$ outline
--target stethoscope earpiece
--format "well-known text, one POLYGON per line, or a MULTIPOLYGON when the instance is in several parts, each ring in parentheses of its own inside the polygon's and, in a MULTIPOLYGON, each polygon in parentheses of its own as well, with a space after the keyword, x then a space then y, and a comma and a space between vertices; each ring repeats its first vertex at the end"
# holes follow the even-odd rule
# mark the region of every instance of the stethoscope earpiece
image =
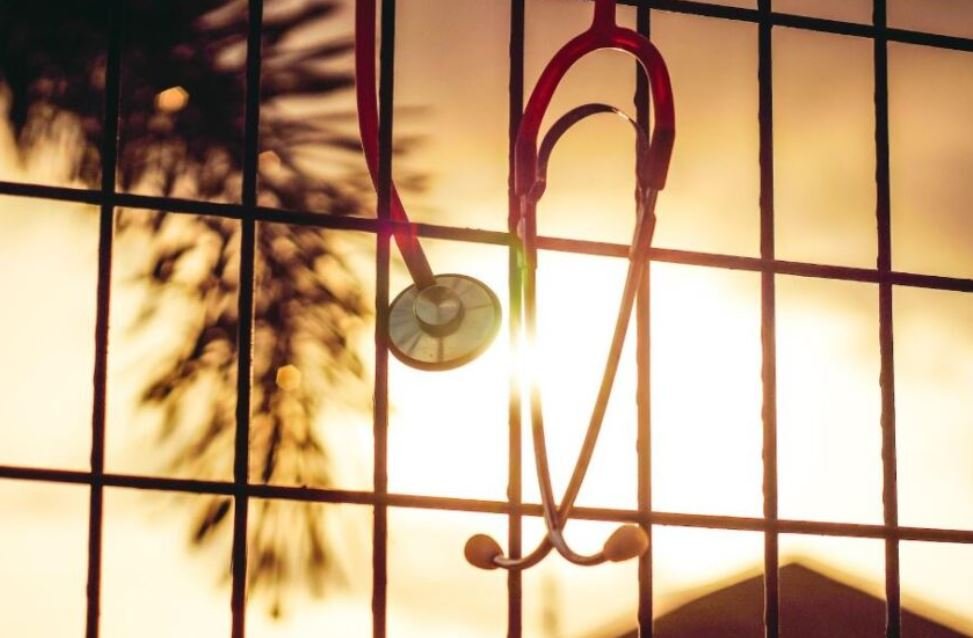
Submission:
POLYGON ((464 275, 447 274, 434 276, 435 284, 421 288, 414 284, 402 291, 389 306, 389 325, 390 351, 403 363, 419 369, 435 371, 453 369, 473 360, 489 346, 499 330, 501 311, 499 300, 490 288, 478 280, 464 275))
POLYGON ((502 550, 499 544, 491 536, 484 534, 477 534, 469 538, 464 548, 464 554, 467 561, 472 565, 481 569, 490 570, 498 568, 497 558, 502 556, 502 550))
MULTIPOLYGON (((604 562, 621 562, 643 556, 649 548, 649 537, 643 529, 635 525, 628 524, 619 526, 606 540, 600 553, 586 558, 584 564, 598 564, 604 562)), ((502 567, 507 568, 524 567, 516 564, 519 559, 506 559, 498 542, 487 534, 476 534, 469 538, 464 548, 464 554, 467 561, 475 567, 486 570, 490 570, 502 567)))
POLYGON ((634 525, 622 525, 615 530, 604 543, 602 552, 606 560, 613 562, 620 562, 644 555, 649 548, 649 538, 643 529, 634 525))

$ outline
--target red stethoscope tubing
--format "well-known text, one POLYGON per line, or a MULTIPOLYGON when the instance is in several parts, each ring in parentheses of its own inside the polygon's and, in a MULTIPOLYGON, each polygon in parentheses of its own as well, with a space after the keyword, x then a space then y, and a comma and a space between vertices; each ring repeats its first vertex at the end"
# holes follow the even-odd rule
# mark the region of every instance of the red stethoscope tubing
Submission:
MULTIPOLYGON (((356 94, 360 135, 370 175, 376 190, 380 190, 379 163, 379 120, 375 65, 376 43, 376 0, 357 0, 355 20, 355 52, 356 94)), ((422 289, 435 284, 433 272, 419 243, 417 234, 409 219, 394 182, 390 182, 390 216, 392 221, 399 223, 393 235, 416 287, 422 289)))
POLYGON ((555 92, 567 71, 584 56, 602 49, 622 50, 638 60, 649 81, 653 105, 654 124, 648 163, 648 183, 654 190, 661 190, 665 184, 675 136, 675 120, 672 90, 665 62, 653 44, 643 35, 615 24, 615 0, 596 0, 595 20, 589 29, 571 40, 559 50, 544 69, 531 95, 521 120, 515 147, 515 192, 521 197, 529 195, 537 176, 537 142, 540 126, 555 92))

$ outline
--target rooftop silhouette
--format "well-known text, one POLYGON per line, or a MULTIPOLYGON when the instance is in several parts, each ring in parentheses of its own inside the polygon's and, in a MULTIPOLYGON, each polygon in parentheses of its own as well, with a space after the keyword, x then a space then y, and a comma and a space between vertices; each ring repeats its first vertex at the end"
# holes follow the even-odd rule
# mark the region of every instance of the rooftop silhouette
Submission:
MULTIPOLYGON (((800 563, 791 563, 780 568, 780 591, 781 635, 790 638, 864 638, 885 635, 885 601, 852 586, 836 580, 800 563)), ((758 575, 735 583, 696 598, 657 618, 654 624, 654 635, 658 638, 763 638, 763 575, 758 575)), ((903 608, 902 613, 902 635, 923 638, 969 638, 969 636, 903 608)), ((617 638, 637 638, 638 630, 633 630, 617 638)))

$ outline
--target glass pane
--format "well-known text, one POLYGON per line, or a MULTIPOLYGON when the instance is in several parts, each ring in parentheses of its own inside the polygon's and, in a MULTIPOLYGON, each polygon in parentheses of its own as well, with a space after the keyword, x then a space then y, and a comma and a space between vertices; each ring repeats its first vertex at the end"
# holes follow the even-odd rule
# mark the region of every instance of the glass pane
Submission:
POLYGON ((878 289, 868 284, 780 276, 777 286, 777 339, 778 445, 780 517, 880 524, 883 519, 880 409, 878 315, 878 289))
POLYGON ((110 401, 107 432, 108 452, 105 463, 112 472, 226 480, 232 477, 235 428, 237 323, 240 226, 237 220, 122 209, 116 213, 116 240, 112 278, 112 308, 108 380, 110 401))
POLYGON ((884 634, 885 618, 884 542, 879 540, 783 534, 779 538, 780 561, 779 580, 780 592, 781 636, 785 638, 811 636, 880 636, 884 634))
POLYGON ((352 638, 365 638, 372 635, 371 589, 372 525, 372 508, 346 504, 307 503, 273 500, 252 500, 250 507, 247 625, 247 635, 256 638, 302 638, 306 636, 337 636, 352 638))
POLYGON ((0 578, 0 597, 3 601, 3 632, 13 636, 82 636, 85 632, 89 491, 87 487, 34 482, 3 480, 0 485, 0 563, 4 566, 0 578))
POLYGON ((973 546, 942 543, 912 542, 901 542, 900 547, 901 581, 902 598, 905 609, 902 619, 903 637, 908 638, 965 635, 973 635, 973 609, 969 604, 969 594, 973 589, 973 546))
POLYGON ((888 0, 888 20, 889 26, 968 38, 973 37, 973 4, 968 0, 924 0, 920 3, 913 0, 888 0))
POLYGON ((506 547, 506 516, 391 508, 389 512, 388 579, 388 638, 452 638, 458 636, 473 638, 498 637, 505 635, 507 621, 506 572, 502 570, 485 571, 472 566, 464 559, 464 547, 469 537, 479 533, 488 534, 506 547))
POLYGON ((889 74, 893 255, 894 267, 899 270, 962 277, 973 277, 973 253, 969 250, 973 237, 973 226, 969 224, 970 202, 973 197, 973 183, 967 178, 973 170, 973 130, 969 125, 969 114, 973 109, 973 54, 916 46, 892 44, 889 51, 889 74))
POLYGON ((866 23, 872 22, 872 0, 773 0, 773 11, 780 13, 789 13, 833 20, 866 23))
POLYGON ((77 2, 27 2, 23 3, 5 3, 0 12, 0 82, 3 87, 0 104, 0 179, 6 180, 94 189, 100 185, 100 147, 102 140, 108 6, 77 2))
MULTIPOLYGON (((639 591, 636 560, 602 564, 597 566, 579 566, 565 561, 555 550, 539 565, 525 572, 523 576, 523 607, 524 635, 546 638, 588 638, 592 636, 619 636, 635 626, 639 591)), ((568 544, 579 553, 590 554, 601 550, 605 541, 617 527, 616 523, 577 520, 569 522, 565 533, 568 544)), ((524 520, 524 551, 532 550, 544 534, 544 521, 536 516, 524 520)))
MULTIPOLYGON (((351 0, 333 0, 326 3, 304 2, 265 3, 262 75, 262 92, 259 169, 259 197, 262 205, 294 210, 306 210, 337 215, 374 215, 376 197, 361 147, 355 98, 354 39, 355 3, 351 0)), ((394 128, 399 143, 400 116, 407 110, 398 109, 394 128)), ((399 56, 396 63, 397 68, 405 56, 399 56)), ((379 47, 376 43, 376 64, 379 47)), ((400 15, 406 6, 398 8, 400 15)))
POLYGON ((3 400, 0 404, 0 463, 56 467, 70 469, 87 469, 91 450, 92 374, 94 362, 94 329, 96 309, 98 218, 95 207, 22 198, 0 197, 0 297, 3 301, 3 311, 0 315, 0 350, 3 360, 0 373, 3 400))
POLYGON ((257 227, 257 267, 251 441, 251 481, 368 490, 372 487, 372 401, 374 372, 375 236, 370 234, 326 231, 309 226, 261 223, 257 227))
POLYGON ((147 0, 134 0, 126 4, 121 70, 122 76, 119 130, 119 188, 124 191, 222 201, 238 201, 240 196, 240 172, 242 166, 247 15, 245 5, 231 3, 215 10, 212 3, 190 3, 177 8, 147 0))
POLYGON ((788 29, 774 29, 774 110, 776 246, 778 259, 873 267, 876 255, 874 119, 872 45, 868 40, 788 29))
POLYGON ((657 212, 659 220, 655 246, 755 256, 759 250, 759 189, 756 57, 757 53, 756 26, 747 23, 660 12, 655 12, 652 19, 652 39, 668 63, 676 106, 676 142, 666 188, 660 195, 657 212))
POLYGON ((896 380, 896 408, 899 506, 899 520, 904 525, 973 528, 973 478, 970 474, 969 451, 973 446, 973 416, 970 388, 973 381, 973 336, 968 328, 973 324, 973 295, 896 287, 894 308, 896 380))
MULTIPOLYGON (((390 421, 388 447, 389 491, 447 496, 504 499, 507 484, 508 402, 511 368, 508 341, 508 307, 503 300, 500 328, 490 346, 478 358, 458 368, 434 372, 413 368, 390 355, 389 370, 390 421)), ((487 285, 501 299, 506 299, 508 251, 502 247, 439 240, 423 242, 437 273, 457 273, 474 277, 487 285)), ((404 269, 396 268, 392 274, 390 294, 392 299, 412 283, 404 269)))
POLYGON ((393 165, 396 182, 403 188, 402 197, 412 220, 462 226, 507 230, 508 129, 509 3, 474 0, 432 0, 400 3, 396 12, 395 100, 397 115, 394 130, 404 152, 396 157, 393 165))
MULTIPOLYGON (((595 404, 611 342, 628 262, 623 259, 550 252, 540 254, 537 276, 538 335, 532 353, 524 357, 523 369, 536 371, 542 394, 549 460, 554 490, 559 500, 573 473, 595 404)), ((637 467, 636 460, 637 408, 636 403, 635 320, 633 315, 598 442, 587 476, 578 498, 579 504, 607 507, 631 508, 636 505, 637 467)), ((523 480, 525 500, 539 502, 540 497, 534 460, 534 447, 526 415, 524 422, 523 480)))
POLYGON ((762 480, 761 371, 759 279, 755 274, 655 263, 652 269, 652 403, 653 505, 656 510, 758 516, 762 510, 762 480))
POLYGON ((122 638, 136 635, 159 638, 178 635, 226 635, 230 632, 229 580, 233 514, 232 499, 227 496, 176 495, 157 492, 106 488, 104 513, 101 620, 101 635, 105 638, 122 638))
POLYGON ((757 638, 763 635, 763 535, 758 533, 655 526, 653 532, 653 546, 655 635, 661 638, 678 638, 697 635, 718 638, 757 638))

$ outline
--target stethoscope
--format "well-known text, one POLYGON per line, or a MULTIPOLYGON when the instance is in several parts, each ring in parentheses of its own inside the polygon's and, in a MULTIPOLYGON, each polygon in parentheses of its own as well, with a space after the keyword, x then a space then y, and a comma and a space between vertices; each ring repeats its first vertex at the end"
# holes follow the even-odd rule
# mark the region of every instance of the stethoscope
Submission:
MULTIPOLYGON (((648 537, 638 525, 621 525, 608 537, 601 551, 591 554, 575 553, 566 541, 563 532, 588 468, 604 418, 636 296, 654 235, 656 198, 665 183, 675 135, 674 112, 670 82, 664 60, 646 36, 617 25, 615 0, 595 0, 592 26, 562 47, 545 67, 523 113, 514 149, 513 185, 516 204, 507 221, 515 245, 521 270, 519 306, 528 344, 536 337, 537 206, 545 191, 548 161, 557 142, 570 128, 587 117, 602 113, 617 114, 631 123, 637 134, 636 187, 637 219, 629 254, 629 264, 613 335, 599 391, 575 468, 559 505, 555 501, 548 463, 541 396, 536 378, 529 379, 531 426, 535 461, 547 534, 534 550, 523 557, 507 557, 494 539, 484 534, 473 535, 465 545, 465 556, 472 565, 485 569, 523 570, 538 563, 554 548, 571 563, 590 565, 639 557, 648 549, 648 537), (551 127, 538 147, 539 128, 555 91, 568 70, 581 58, 599 49, 618 49, 638 59, 651 87, 654 121, 651 141, 642 127, 619 109, 603 104, 584 104, 564 114, 551 127)), ((389 343, 392 354, 407 365, 426 370, 447 370, 470 362, 487 348, 499 330, 501 312, 498 298, 485 284, 471 277, 453 274, 433 275, 393 183, 390 195, 390 217, 399 224, 394 236, 414 283, 393 299, 389 311, 389 343)), ((364 151, 373 181, 378 184, 378 117, 375 90, 375 0, 356 0, 356 79, 359 122, 364 151)))

